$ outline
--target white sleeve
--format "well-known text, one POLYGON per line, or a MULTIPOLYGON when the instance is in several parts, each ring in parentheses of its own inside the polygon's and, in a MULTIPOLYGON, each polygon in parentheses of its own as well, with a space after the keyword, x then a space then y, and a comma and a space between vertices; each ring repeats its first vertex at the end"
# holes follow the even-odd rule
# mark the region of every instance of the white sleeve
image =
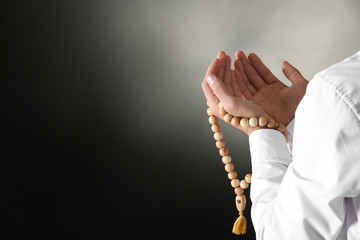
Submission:
POLYGON ((269 211, 271 212, 273 207, 274 201, 277 197, 279 189, 289 165, 291 164, 292 160, 290 153, 288 150, 285 138, 280 132, 270 129, 260 129, 262 130, 257 130, 251 134, 249 139, 252 164, 251 195, 252 207, 251 212, 252 220, 256 233, 258 239, 264 239, 264 229, 268 222, 266 219, 269 211))
POLYGON ((288 150, 285 140, 281 133, 273 130, 258 130, 252 133, 249 138, 252 163, 252 179, 251 192, 252 208, 251 213, 257 239, 273 240, 292 239, 336 239, 343 225, 346 210, 344 202, 345 197, 353 197, 360 194, 360 133, 360 122, 352 107, 345 97, 321 80, 314 80, 309 83, 307 91, 296 112, 296 122, 294 132, 294 140, 292 156, 288 150))
POLYGON ((286 127, 287 130, 289 134, 288 133, 288 138, 289 140, 287 144, 290 154, 292 154, 293 142, 293 130, 294 132, 295 117, 286 127))

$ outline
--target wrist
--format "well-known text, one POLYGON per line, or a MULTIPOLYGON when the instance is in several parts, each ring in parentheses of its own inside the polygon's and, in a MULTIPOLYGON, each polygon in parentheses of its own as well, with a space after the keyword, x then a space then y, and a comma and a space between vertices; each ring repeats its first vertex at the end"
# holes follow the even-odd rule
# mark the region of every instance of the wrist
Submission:
POLYGON ((245 133, 249 138, 251 134, 256 131, 262 129, 268 129, 264 127, 260 127, 258 126, 256 127, 249 127, 240 129, 241 131, 245 133))
POLYGON ((261 127, 257 127, 255 128, 244 131, 243 131, 250 139, 251 134, 258 130, 272 130, 280 132, 284 137, 287 143, 289 140, 289 134, 286 128, 285 127, 283 128, 280 127, 280 129, 278 128, 269 128, 261 127))
POLYGON ((289 137, 288 139, 289 134, 284 124, 276 122, 270 123, 271 119, 268 124, 264 126, 257 125, 255 126, 249 126, 251 125, 244 127, 239 126, 238 129, 239 129, 243 132, 244 132, 249 138, 251 134, 258 130, 270 129, 281 132, 282 133, 288 143, 289 137))
MULTIPOLYGON (((223 118, 224 121, 230 124, 244 132, 247 136, 250 136, 254 131, 262 129, 273 129, 278 131, 282 133, 287 141, 288 141, 288 132, 285 127, 284 124, 276 122, 273 118, 267 116, 265 112, 266 117, 249 117, 251 118, 243 117, 237 117, 230 114, 226 112, 226 111, 221 103, 219 103, 219 113, 223 118)), ((210 116, 212 115, 208 108, 208 115, 210 116)), ((213 124, 213 120, 208 119, 212 125, 213 124)), ((219 128, 220 126, 215 125, 214 128, 219 128)), ((216 117, 216 121, 217 123, 217 119, 216 117)))

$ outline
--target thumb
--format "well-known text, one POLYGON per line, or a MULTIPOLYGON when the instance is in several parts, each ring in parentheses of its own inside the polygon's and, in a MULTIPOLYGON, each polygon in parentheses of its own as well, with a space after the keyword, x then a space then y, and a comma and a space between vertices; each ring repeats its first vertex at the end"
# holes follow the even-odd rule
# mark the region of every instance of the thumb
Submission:
POLYGON ((220 79, 213 75, 209 75, 206 79, 209 85, 213 92, 224 106, 231 104, 232 98, 231 94, 229 93, 224 84, 220 79))
POLYGON ((308 82, 301 74, 300 72, 289 63, 286 61, 285 60, 282 64, 282 70, 285 76, 294 84, 304 82, 308 82))
POLYGON ((213 92, 223 105, 226 111, 230 114, 234 116, 250 117, 255 116, 268 116, 261 107, 254 103, 241 98, 237 98, 232 96, 226 88, 224 84, 220 79, 213 75, 206 76, 206 79, 213 92))

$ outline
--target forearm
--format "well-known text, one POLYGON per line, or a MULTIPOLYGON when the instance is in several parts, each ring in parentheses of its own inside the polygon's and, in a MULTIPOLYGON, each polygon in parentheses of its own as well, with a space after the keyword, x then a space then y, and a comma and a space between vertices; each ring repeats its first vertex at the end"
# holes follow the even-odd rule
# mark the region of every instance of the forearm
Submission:
POLYGON ((266 220, 271 212, 280 187, 281 183, 289 165, 292 161, 290 153, 288 149, 284 135, 278 131, 269 129, 256 130, 251 134, 249 139, 252 162, 252 184, 251 189, 252 211, 252 219, 258 238, 263 239, 264 230, 267 224, 266 220))

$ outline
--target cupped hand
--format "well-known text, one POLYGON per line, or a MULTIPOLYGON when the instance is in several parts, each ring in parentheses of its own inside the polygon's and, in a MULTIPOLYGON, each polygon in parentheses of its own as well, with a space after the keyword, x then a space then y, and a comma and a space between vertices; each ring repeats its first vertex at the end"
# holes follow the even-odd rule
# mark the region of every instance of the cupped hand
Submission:
POLYGON ((300 73, 297 69, 292 66, 285 60, 282 64, 282 69, 285 76, 292 82, 292 86, 288 87, 272 74, 270 70, 267 68, 256 54, 252 53, 246 58, 245 54, 241 51, 237 51, 235 55, 236 59, 234 62, 234 74, 237 82, 239 91, 244 98, 260 106, 263 110, 277 121, 284 124, 286 126, 294 117, 296 109, 305 93, 308 82, 300 73))
MULTIPOLYGON (((234 116, 247 117, 263 117, 270 118, 263 109, 257 104, 251 101, 244 99, 239 88, 239 79, 236 78, 235 73, 231 68, 231 58, 223 52, 219 52, 218 56, 210 65, 204 79, 202 86, 205 95, 211 112, 220 119, 223 119, 219 113, 219 109, 218 105, 220 100, 227 112, 234 116)), ((259 128, 259 127, 254 128, 248 127, 243 128, 238 126, 239 129, 249 135, 255 130, 259 128)))

